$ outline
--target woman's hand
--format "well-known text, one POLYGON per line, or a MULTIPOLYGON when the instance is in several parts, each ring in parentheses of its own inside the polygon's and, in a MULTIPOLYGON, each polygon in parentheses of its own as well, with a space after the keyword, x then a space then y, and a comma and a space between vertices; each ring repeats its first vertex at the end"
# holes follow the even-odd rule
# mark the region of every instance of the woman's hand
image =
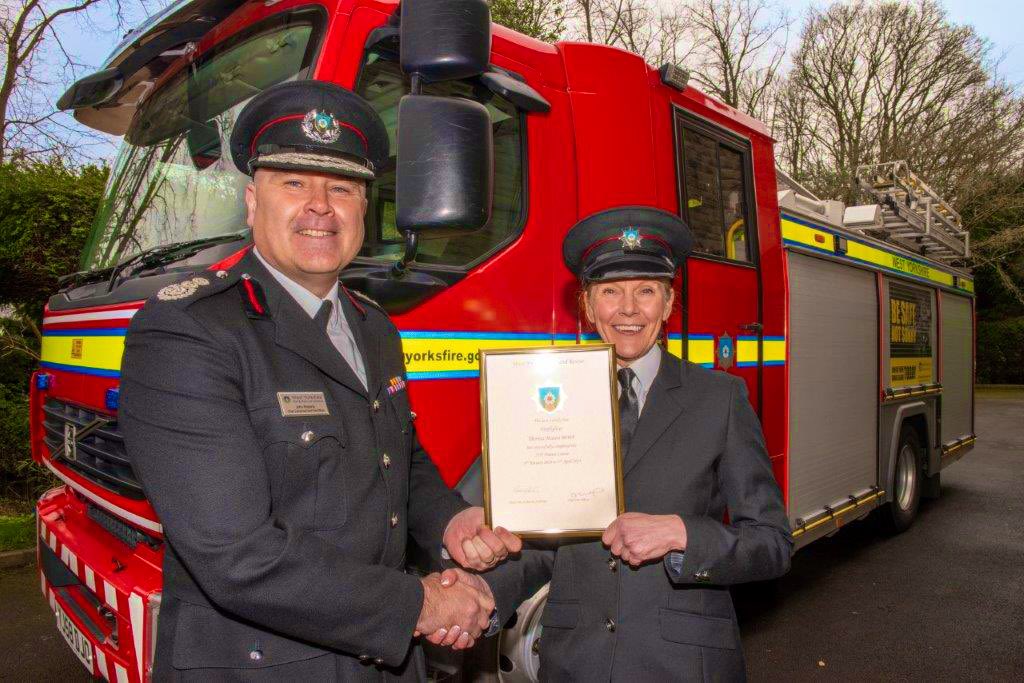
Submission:
POLYGON ((454 516, 448 524, 443 536, 443 543, 451 558, 462 567, 479 571, 484 571, 493 567, 507 558, 509 554, 521 552, 522 542, 520 538, 501 527, 492 529, 485 524, 485 516, 483 507, 471 507, 463 510, 454 516))
POLYGON ((602 536, 602 542, 610 549, 611 553, 635 568, 646 562, 660 559, 670 552, 685 550, 687 545, 687 534, 685 525, 678 515, 651 515, 633 512, 628 512, 621 515, 609 525, 602 536))

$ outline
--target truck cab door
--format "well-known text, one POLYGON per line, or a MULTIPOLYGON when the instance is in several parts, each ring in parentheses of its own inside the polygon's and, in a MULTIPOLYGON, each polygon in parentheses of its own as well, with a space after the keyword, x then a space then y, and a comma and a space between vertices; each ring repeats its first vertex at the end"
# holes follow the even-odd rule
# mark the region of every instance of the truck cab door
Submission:
POLYGON ((754 409, 760 411, 759 388, 762 359, 761 318, 756 220, 750 142, 678 108, 674 111, 677 170, 681 215, 694 235, 694 250, 684 269, 682 288, 683 306, 681 344, 670 344, 670 350, 677 350, 691 362, 740 376, 746 381, 754 409))

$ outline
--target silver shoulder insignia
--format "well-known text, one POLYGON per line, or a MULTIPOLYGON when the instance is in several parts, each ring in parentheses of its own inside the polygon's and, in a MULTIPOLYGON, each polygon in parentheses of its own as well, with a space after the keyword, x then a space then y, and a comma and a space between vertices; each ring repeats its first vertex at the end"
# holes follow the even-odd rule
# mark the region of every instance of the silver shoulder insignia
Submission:
POLYGON ((193 295, 199 288, 210 284, 209 280, 203 277, 196 277, 189 280, 169 285, 158 291, 157 298, 163 301, 172 301, 187 298, 193 295))
POLYGON ((358 290, 352 289, 348 289, 352 294, 361 299, 382 310, 384 310, 382 305, 367 295, 362 292, 358 290))

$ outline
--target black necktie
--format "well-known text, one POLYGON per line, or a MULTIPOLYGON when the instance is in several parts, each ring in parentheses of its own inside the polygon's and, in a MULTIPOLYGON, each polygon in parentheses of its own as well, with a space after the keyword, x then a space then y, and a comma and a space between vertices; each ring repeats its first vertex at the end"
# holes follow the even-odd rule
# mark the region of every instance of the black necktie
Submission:
POLYGON ((629 368, 620 368, 617 373, 620 386, 619 400, 620 420, 620 436, 621 452, 624 457, 628 453, 631 441, 639 419, 639 401, 633 386, 634 371, 629 368))
POLYGON ((329 300, 324 300, 314 318, 315 324, 321 329, 326 331, 333 311, 333 303, 329 300))

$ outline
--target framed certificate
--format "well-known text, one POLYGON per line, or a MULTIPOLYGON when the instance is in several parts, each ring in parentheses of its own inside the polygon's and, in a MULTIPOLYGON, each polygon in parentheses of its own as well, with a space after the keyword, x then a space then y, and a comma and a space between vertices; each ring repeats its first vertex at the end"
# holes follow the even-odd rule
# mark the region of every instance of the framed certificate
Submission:
POLYGON ((580 536, 599 536, 624 509, 615 371, 616 362, 613 344, 481 351, 482 449, 486 521, 491 526, 501 526, 523 537, 580 536))

